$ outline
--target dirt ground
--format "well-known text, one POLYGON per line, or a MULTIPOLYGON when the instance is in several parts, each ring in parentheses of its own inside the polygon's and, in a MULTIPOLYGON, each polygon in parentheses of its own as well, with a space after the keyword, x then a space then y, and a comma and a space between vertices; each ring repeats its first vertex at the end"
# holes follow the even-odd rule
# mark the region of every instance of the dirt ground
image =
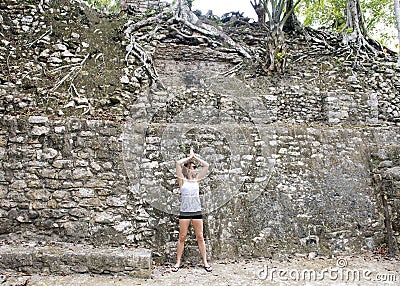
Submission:
POLYGON ((347 257, 317 257, 312 259, 300 258, 284 261, 276 261, 268 259, 261 259, 234 261, 212 261, 213 273, 208 273, 199 265, 185 265, 177 272, 172 272, 170 265, 154 266, 151 279, 142 279, 125 276, 111 277, 113 276, 87 274, 66 276, 51 276, 41 275, 25 276, 9 273, 3 274, 0 278, 0 285, 9 286, 25 285, 34 286, 76 286, 80 285, 93 286, 120 285, 118 286, 149 285, 165 286, 170 285, 214 285, 218 286, 249 285, 379 285, 400 285, 400 257, 392 258, 377 256, 367 256, 359 257, 349 256, 347 257))

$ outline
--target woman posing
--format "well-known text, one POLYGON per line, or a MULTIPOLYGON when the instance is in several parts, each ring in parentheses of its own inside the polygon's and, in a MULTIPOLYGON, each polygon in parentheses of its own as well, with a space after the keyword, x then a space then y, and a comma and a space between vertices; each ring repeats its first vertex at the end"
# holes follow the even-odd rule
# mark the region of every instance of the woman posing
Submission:
POLYGON ((206 248, 203 233, 203 224, 200 199, 199 194, 199 183, 206 175, 208 171, 209 165, 208 163, 200 158, 194 153, 191 147, 189 157, 176 161, 176 171, 179 185, 181 192, 181 202, 179 220, 179 237, 177 245, 177 259, 176 263, 172 269, 175 273, 180 267, 181 259, 184 249, 184 244, 190 223, 191 221, 195 231, 196 237, 204 267, 207 272, 212 272, 212 267, 208 264, 206 254, 206 248), (203 168, 197 175, 195 161, 199 161, 203 168))

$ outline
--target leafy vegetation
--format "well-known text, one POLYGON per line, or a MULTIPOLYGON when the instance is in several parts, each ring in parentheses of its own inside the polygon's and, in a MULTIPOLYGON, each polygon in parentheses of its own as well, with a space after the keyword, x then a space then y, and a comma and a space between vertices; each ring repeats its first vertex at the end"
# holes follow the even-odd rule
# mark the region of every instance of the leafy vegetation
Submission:
MULTIPOLYGON (((346 0, 302 0, 301 4, 296 9, 296 13, 303 21, 305 26, 312 26, 316 28, 321 28, 338 32, 348 32, 344 30, 346 26, 346 0)), ((367 31, 369 35, 386 46, 397 36, 389 31, 396 31, 395 24, 395 17, 393 11, 393 0, 361 0, 361 6, 367 31)))
POLYGON ((107 11, 109 13, 117 13, 120 11, 121 1, 122 0, 83 0, 87 2, 91 5, 91 6, 95 8, 103 11, 107 11))

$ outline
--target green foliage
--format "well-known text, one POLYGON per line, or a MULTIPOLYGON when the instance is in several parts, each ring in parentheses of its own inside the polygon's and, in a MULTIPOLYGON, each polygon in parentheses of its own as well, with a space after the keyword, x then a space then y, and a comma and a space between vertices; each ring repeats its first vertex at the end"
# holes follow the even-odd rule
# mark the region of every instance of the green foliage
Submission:
POLYGON ((275 59, 277 63, 282 62, 284 59, 284 53, 278 52, 276 55, 275 59))
POLYGON ((352 28, 348 28, 343 32, 346 34, 350 34, 355 30, 352 28))
POLYGON ((368 14, 366 19, 367 29, 374 29, 378 23, 382 22, 388 24, 391 22, 390 19, 394 20, 393 6, 391 4, 394 2, 391 0, 370 0, 368 1, 361 1, 362 9, 368 14))
POLYGON ((301 18, 304 18, 304 25, 308 26, 312 26, 323 27, 334 31, 338 31, 343 29, 345 25, 346 21, 345 16, 346 10, 346 0, 304 0, 301 5, 296 11, 299 14, 301 18))
POLYGON ((366 14, 366 28, 370 35, 386 46, 395 39, 397 38, 396 33, 395 15, 394 13, 393 0, 370 0, 368 1, 363 1, 362 4, 363 11, 365 8, 366 14))
MULTIPOLYGON (((316 28, 324 28, 332 31, 348 33, 350 31, 343 31, 346 24, 346 0, 303 0, 299 7, 297 7, 296 12, 300 19, 303 19, 304 25, 308 26, 312 26, 316 28)), ((393 10, 393 0, 361 0, 361 9, 362 9, 366 27, 368 34, 384 44, 395 38, 395 18, 393 10), (386 31, 388 31, 394 30, 393 34, 386 31)))
POLYGON ((105 11, 106 11, 109 13, 118 13, 120 10, 120 0, 84 0, 87 2, 93 7, 100 10, 105 11))

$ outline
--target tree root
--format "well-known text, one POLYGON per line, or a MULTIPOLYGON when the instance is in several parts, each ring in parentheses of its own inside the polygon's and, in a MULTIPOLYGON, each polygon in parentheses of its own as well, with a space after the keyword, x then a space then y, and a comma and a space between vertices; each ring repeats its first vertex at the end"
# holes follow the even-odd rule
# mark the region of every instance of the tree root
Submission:
POLYGON ((143 40, 151 41, 155 37, 157 33, 161 28, 158 24, 150 33, 146 34, 139 38, 137 39, 140 41, 145 41, 143 40))
POLYGON ((383 54, 382 52, 376 49, 368 43, 367 39, 363 36, 359 35, 356 39, 356 44, 352 46, 351 44, 347 43, 355 52, 356 53, 354 61, 352 68, 354 69, 360 64, 363 62, 358 59, 360 58, 365 58, 370 59, 370 55, 375 56, 375 57, 379 54, 383 54), (364 55, 364 57, 361 56, 364 55))
POLYGON ((157 33, 162 29, 166 29, 178 36, 190 42, 198 44, 205 43, 211 46, 222 46, 222 44, 214 39, 221 39, 230 46, 232 47, 232 52, 236 52, 243 57, 249 59, 253 58, 248 50, 239 44, 222 31, 210 25, 201 22, 192 11, 178 0, 178 6, 175 5, 171 10, 162 12, 156 15, 143 20, 137 23, 131 21, 126 24, 125 37, 129 42, 127 49, 127 53, 124 60, 129 64, 129 58, 132 56, 140 61, 151 82, 155 82, 159 84, 164 88, 159 78, 151 56, 146 51, 137 41, 144 41, 148 42, 157 37, 157 33), (136 40, 134 33, 147 26, 152 26, 156 25, 150 32, 136 40), (182 30, 187 27, 188 32, 182 30), (167 27, 159 22, 166 23, 167 27))
POLYGON ((169 20, 168 22, 173 25, 173 22, 178 22, 188 27, 192 30, 211 38, 220 38, 224 40, 227 44, 231 46, 241 55, 246 58, 251 59, 252 57, 249 52, 245 50, 242 46, 238 44, 226 34, 224 32, 220 31, 214 27, 213 26, 202 23, 200 25, 196 25, 192 23, 181 17, 175 16, 174 18, 169 20))
POLYGON ((329 36, 328 34, 323 32, 324 31, 319 31, 317 32, 316 30, 306 27, 303 28, 302 31, 308 41, 312 41, 316 43, 324 45, 324 46, 330 50, 335 50, 335 47, 331 46, 326 40, 329 36), (321 38, 321 34, 323 35, 321 38))
POLYGON ((344 44, 351 46, 352 43, 355 43, 357 48, 357 50, 363 49, 364 50, 368 52, 370 52, 375 56, 380 52, 369 44, 365 37, 360 34, 353 32, 353 33, 345 35, 344 34, 343 40, 344 44))
POLYGON ((63 77, 51 90, 51 92, 53 92, 57 90, 67 79, 71 79, 71 83, 77 77, 79 73, 82 69, 84 65, 90 54, 89 52, 79 64, 72 67, 68 73, 68 74, 63 77))
POLYGON ((39 41, 47 35, 52 33, 52 27, 49 28, 49 29, 38 38, 36 39, 32 42, 25 45, 26 46, 29 48, 31 48, 33 44, 34 46, 34 44, 39 41))
POLYGON ((131 53, 142 63, 145 70, 151 81, 153 81, 158 84, 163 88, 165 88, 161 82, 160 82, 158 74, 156 70, 152 59, 140 44, 138 44, 135 40, 135 38, 132 34, 130 37, 130 43, 127 47, 128 51, 125 57, 125 60, 128 64, 128 60, 131 53))
POLYGON ((125 30, 125 34, 131 34, 131 33, 140 29, 146 26, 153 25, 151 24, 158 23, 164 16, 168 16, 169 12, 167 12, 163 11, 155 16, 150 17, 137 23, 133 23, 133 21, 129 21, 126 25, 129 27, 125 30))
POLYGON ((235 66, 231 69, 225 72, 220 74, 221 75, 226 77, 237 72, 241 70, 243 66, 243 62, 241 62, 235 66))
POLYGON ((211 41, 210 38, 203 36, 194 36, 185 34, 177 29, 176 27, 172 26, 171 25, 170 29, 177 33, 180 36, 186 39, 191 40, 195 40, 196 42, 200 42, 199 39, 203 39, 206 42, 210 44, 211 43, 216 43, 215 41, 211 41))

